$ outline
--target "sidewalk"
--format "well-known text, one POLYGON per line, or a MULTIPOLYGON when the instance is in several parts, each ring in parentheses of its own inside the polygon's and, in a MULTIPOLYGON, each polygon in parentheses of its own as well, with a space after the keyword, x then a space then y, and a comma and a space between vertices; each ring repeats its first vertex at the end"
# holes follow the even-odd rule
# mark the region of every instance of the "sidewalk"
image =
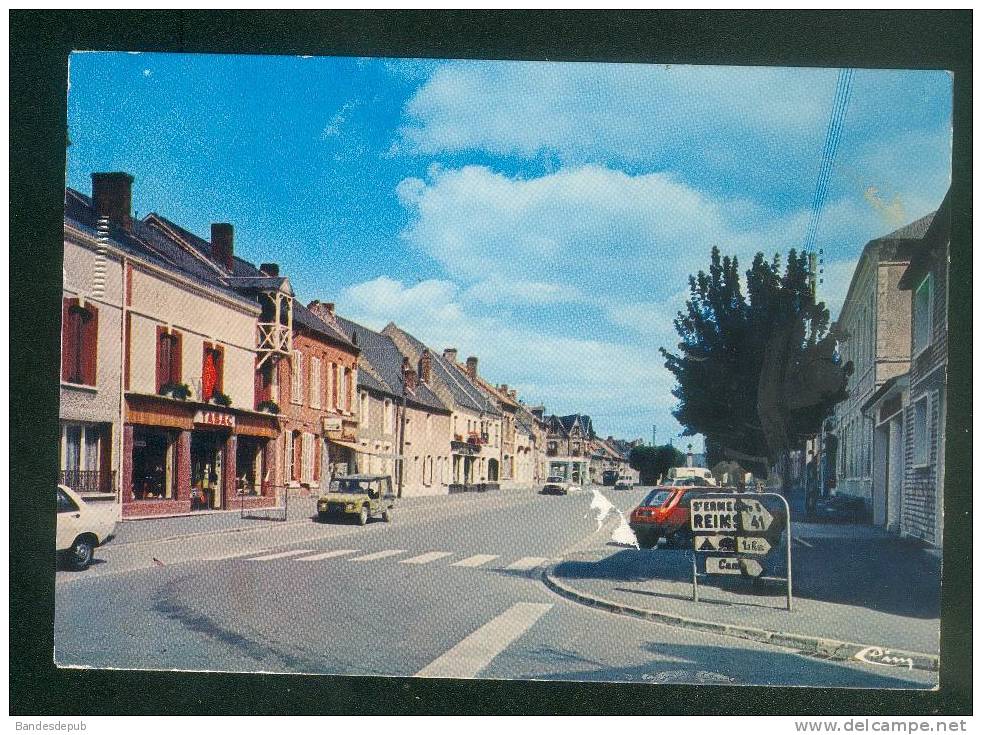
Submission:
MULTIPOLYGON (((291 497, 288 502, 288 517, 283 521, 282 509, 255 509, 246 511, 249 515, 243 518, 239 510, 204 512, 191 515, 156 518, 124 519, 117 523, 116 532, 110 546, 117 547, 167 540, 249 531, 265 526, 280 527, 309 522, 316 514, 316 496, 303 497, 291 497)), ((488 497, 519 492, 531 492, 531 488, 513 487, 483 494, 471 493, 412 497, 397 499, 395 510, 422 508, 431 505, 454 505, 462 503, 479 501, 481 497, 488 497)))
MULTIPOLYGON (((692 551, 662 547, 652 550, 638 550, 609 543, 608 527, 598 534, 592 548, 581 548, 544 572, 544 581, 556 592, 584 604, 680 626, 745 637, 836 658, 852 658, 869 646, 892 650, 892 655, 914 651, 912 667, 937 670, 940 628, 940 559, 926 550, 877 529, 863 526, 796 523, 793 528, 792 562, 793 576, 793 612, 787 612, 784 581, 767 581, 755 589, 746 578, 699 577, 699 603, 692 600, 692 551)), ((784 577, 784 563, 773 561, 774 552, 766 558, 765 573, 784 577)))

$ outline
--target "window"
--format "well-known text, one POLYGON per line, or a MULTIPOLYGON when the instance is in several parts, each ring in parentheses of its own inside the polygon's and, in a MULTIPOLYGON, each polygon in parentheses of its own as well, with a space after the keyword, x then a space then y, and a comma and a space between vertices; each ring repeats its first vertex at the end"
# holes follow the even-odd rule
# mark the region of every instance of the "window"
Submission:
POLYGON ((294 350, 291 365, 292 370, 291 377, 292 381, 291 388, 291 402, 295 404, 302 405, 303 401, 303 353, 294 350))
POLYGON ((312 408, 320 409, 321 405, 320 359, 316 357, 311 357, 310 364, 310 378, 309 393, 310 397, 309 404, 312 408))
POLYGON ((362 391, 359 395, 359 421, 364 424, 367 420, 368 400, 367 394, 362 391))
POLYGON ((933 289, 932 275, 928 273, 921 282, 915 291, 913 307, 913 353, 917 355, 930 344, 932 325, 933 289))
POLYGON ((928 395, 924 395, 913 404, 912 431, 913 455, 912 462, 915 467, 925 467, 929 465, 930 459, 930 443, 931 437, 930 416, 930 400, 928 395))
POLYGON ((313 434, 304 432, 302 436, 301 456, 300 467, 301 473, 300 482, 306 484, 312 484, 314 471, 314 438, 313 434))
POLYGON ((96 382, 98 319, 98 310, 92 305, 81 306, 79 299, 63 298, 62 361, 62 381, 73 384, 95 386, 96 382))
POLYGON ((182 379, 182 337, 180 333, 162 326, 157 327, 157 350, 156 381, 157 393, 165 387, 180 384, 182 379))
POLYGON ((223 393, 224 349, 220 346, 205 342, 203 349, 202 375, 201 390, 201 400, 206 402, 211 400, 216 393, 223 393))
POLYGON ((290 482, 294 477, 294 432, 286 432, 284 435, 284 482, 290 482))
POLYGON ((341 407, 345 412, 350 414, 351 410, 351 370, 347 368, 343 368, 343 380, 341 388, 342 392, 342 403, 341 407))
MULTIPOLYGON (((136 426, 133 433, 132 474, 132 499, 136 501, 170 499, 174 497, 174 485, 176 481, 176 455, 175 446, 178 433, 150 427, 136 426)), ((124 501, 131 500, 125 497, 124 501)))
POLYGON ((330 380, 331 386, 328 399, 329 405, 335 408, 339 407, 338 390, 338 367, 336 363, 331 363, 330 370, 330 380))
POLYGON ((383 432, 389 434, 393 432, 394 417, 392 409, 392 404, 390 400, 386 399, 384 402, 383 413, 383 432))

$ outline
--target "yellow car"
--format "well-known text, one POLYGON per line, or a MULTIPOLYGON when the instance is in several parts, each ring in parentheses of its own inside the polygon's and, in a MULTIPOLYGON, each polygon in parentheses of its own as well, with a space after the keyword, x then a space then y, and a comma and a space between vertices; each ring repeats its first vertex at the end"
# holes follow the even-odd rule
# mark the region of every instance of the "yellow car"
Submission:
POLYGON ((375 475, 362 474, 338 477, 332 480, 329 492, 320 496, 317 503, 318 518, 323 521, 331 518, 355 516, 360 525, 366 525, 370 518, 378 516, 385 522, 391 521, 395 497, 392 491, 392 481, 389 475, 375 475))

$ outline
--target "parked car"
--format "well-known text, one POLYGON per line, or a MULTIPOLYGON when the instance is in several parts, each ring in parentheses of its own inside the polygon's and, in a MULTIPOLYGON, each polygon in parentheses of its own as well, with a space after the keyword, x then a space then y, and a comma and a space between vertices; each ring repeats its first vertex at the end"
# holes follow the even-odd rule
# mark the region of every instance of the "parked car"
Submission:
POLYGON ((708 493, 735 493, 735 489, 714 487, 705 484, 701 477, 689 477, 677 481, 669 486, 660 486, 653 489, 631 513, 629 524, 641 548, 655 548, 661 538, 665 538, 670 544, 676 545, 688 542, 692 537, 689 520, 689 510, 692 498, 708 493))
POLYGON ((634 483, 630 480, 626 478, 619 478, 616 482, 614 489, 617 490, 628 490, 633 489, 634 483))
POLYGON ((360 474, 338 477, 332 480, 329 492, 320 496, 317 503, 318 517, 321 521, 336 517, 355 517, 360 525, 366 525, 371 517, 379 516, 385 522, 391 521, 395 498, 390 475, 381 475, 360 474))
POLYGON ((705 468, 697 467, 672 467, 668 471, 665 483, 667 485, 677 486, 679 481, 694 478, 704 480, 706 485, 717 486, 718 483, 710 470, 705 468))
POLYGON ((548 476, 545 484, 544 484, 541 492, 544 494, 567 495, 571 485, 561 476, 548 476))
POLYGON ((56 527, 56 550, 60 558, 75 570, 85 569, 93 561, 95 548, 109 542, 113 537, 116 525, 117 516, 116 512, 117 506, 111 503, 86 503, 80 496, 67 486, 58 485, 56 489, 57 520, 56 527))

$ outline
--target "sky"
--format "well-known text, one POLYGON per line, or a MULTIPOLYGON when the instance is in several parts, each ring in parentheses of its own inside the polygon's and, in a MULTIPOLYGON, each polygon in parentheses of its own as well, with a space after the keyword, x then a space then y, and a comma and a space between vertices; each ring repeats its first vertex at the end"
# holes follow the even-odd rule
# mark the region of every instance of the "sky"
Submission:
MULTIPOLYGON (((686 438, 673 416, 672 380, 657 349, 678 344, 672 321, 686 299, 688 276, 706 268, 713 245, 748 266, 755 252, 774 253, 801 247, 810 216, 839 72, 834 69, 688 66, 670 65, 84 52, 69 58, 67 185, 89 194, 92 172, 124 170, 134 175, 133 205, 138 217, 156 211, 208 239, 212 222, 234 223, 236 254, 253 262, 278 262, 301 301, 333 301, 342 315, 379 330, 392 320, 438 350, 455 346, 462 357, 476 355, 484 378, 516 388, 526 404, 545 404, 548 413, 589 413, 599 434, 650 440, 702 446, 700 437, 686 438)), ((864 244, 936 209, 949 185, 951 162, 951 77, 946 71, 855 70, 815 246, 825 253, 820 295, 836 317, 864 244)))

